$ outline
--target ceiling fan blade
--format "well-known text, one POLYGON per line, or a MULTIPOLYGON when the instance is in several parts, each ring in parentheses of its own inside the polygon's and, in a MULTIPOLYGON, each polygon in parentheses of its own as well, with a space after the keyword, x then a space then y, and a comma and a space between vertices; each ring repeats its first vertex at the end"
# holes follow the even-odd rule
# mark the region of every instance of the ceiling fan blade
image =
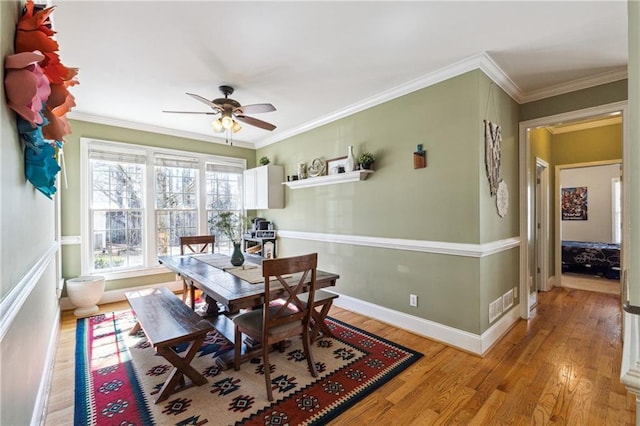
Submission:
POLYGON ((217 112, 201 112, 181 111, 174 111, 164 110, 161 112, 168 113, 172 113, 191 114, 199 114, 212 115, 216 115, 219 113, 217 112))
POLYGON ((275 129, 277 127, 276 126, 270 123, 251 117, 239 114, 240 115, 235 115, 238 120, 250 125, 251 125, 267 130, 271 131, 275 129))
POLYGON ((243 105, 235 110, 244 114, 249 114, 264 113, 269 112, 276 111, 276 109, 272 104, 268 103, 262 103, 258 104, 243 105))
POLYGON ((207 105, 208 106, 217 110, 220 110, 220 107, 216 104, 205 98, 199 95, 190 93, 186 93, 186 94, 199 101, 207 105))

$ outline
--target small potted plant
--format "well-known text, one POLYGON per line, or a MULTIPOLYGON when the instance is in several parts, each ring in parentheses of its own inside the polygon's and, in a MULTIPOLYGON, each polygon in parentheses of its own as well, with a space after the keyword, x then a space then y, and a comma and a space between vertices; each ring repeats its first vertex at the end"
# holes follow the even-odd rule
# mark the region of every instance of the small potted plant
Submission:
POLYGON ((216 219, 212 221, 217 233, 228 238, 233 243, 234 249, 231 258, 231 264, 235 266, 241 266, 244 262, 244 257, 240 248, 240 244, 242 239, 243 234, 248 225, 248 220, 245 216, 228 211, 219 213, 216 219))
POLYGON ((370 152, 364 152, 359 155, 358 160, 361 169, 372 169, 375 161, 375 156, 370 152))
POLYGON ((268 165, 270 163, 270 159, 266 156, 262 156, 259 161, 260 165, 265 166, 263 165, 268 165))

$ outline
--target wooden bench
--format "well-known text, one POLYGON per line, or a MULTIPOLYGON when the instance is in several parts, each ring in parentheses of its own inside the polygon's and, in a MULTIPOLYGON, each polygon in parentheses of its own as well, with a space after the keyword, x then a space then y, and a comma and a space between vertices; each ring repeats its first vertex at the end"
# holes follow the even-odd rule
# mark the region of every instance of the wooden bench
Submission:
POLYGON ((125 295, 136 317, 137 323, 129 333, 134 335, 141 327, 158 354, 162 356, 174 366, 162 387, 155 402, 157 403, 167 399, 172 394, 195 385, 199 386, 207 383, 207 379, 193 368, 190 364, 208 333, 214 329, 212 324, 195 313, 167 288, 161 287, 128 292, 125 295), (175 346, 190 342, 184 356, 180 356, 175 350, 175 346), (191 380, 191 384, 187 385, 184 378, 185 374, 191 380))

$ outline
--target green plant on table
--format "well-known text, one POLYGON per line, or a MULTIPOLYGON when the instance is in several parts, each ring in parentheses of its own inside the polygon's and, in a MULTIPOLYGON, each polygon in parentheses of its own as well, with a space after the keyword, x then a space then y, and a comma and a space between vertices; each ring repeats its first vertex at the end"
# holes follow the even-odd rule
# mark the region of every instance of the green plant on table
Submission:
POLYGON ((264 156, 260 158, 259 163, 264 166, 270 163, 270 159, 266 156, 264 156))
POLYGON ((241 240, 244 233, 248 226, 249 222, 248 218, 246 216, 228 211, 226 212, 220 212, 216 217, 212 219, 213 224, 218 234, 226 237, 234 243, 239 243, 241 240))

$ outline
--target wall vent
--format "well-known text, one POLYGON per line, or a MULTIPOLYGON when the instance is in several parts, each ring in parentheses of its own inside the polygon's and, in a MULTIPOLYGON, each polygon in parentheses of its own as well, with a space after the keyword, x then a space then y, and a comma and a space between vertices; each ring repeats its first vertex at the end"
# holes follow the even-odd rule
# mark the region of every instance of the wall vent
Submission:
POLYGON ((511 290, 507 291, 502 297, 502 308, 503 312, 506 312, 514 303, 514 293, 512 288, 511 290))
POLYGON ((502 313, 503 309, 502 308, 502 297, 499 297, 499 298, 489 304, 489 323, 491 323, 495 321, 502 313))

